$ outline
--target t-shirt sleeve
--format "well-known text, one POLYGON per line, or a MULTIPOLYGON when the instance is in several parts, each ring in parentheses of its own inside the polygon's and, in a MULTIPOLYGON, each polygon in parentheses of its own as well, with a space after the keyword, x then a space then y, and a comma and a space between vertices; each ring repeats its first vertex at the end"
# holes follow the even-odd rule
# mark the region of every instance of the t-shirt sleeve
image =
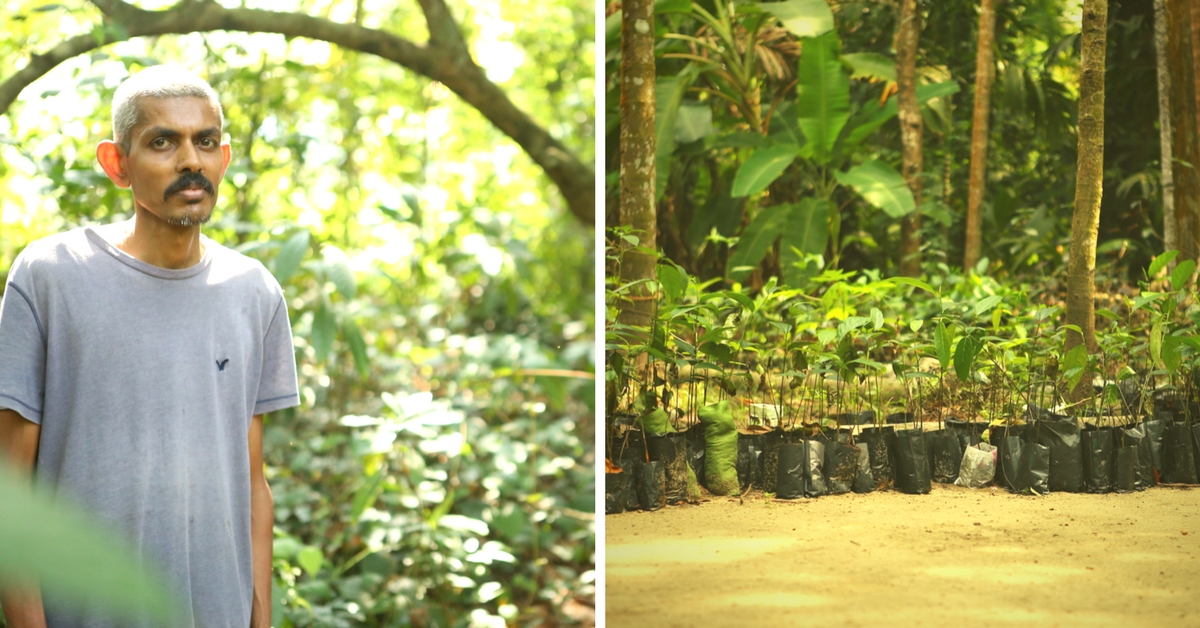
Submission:
POLYGON ((259 385, 259 392, 253 413, 257 415, 299 405, 299 399, 294 348, 286 302, 282 295, 264 339, 262 370, 259 385))
POLYGON ((11 269, 0 306, 0 409, 11 409, 33 423, 41 425, 45 382, 46 340, 44 328, 36 310, 30 284, 23 279, 29 273, 19 257, 11 269))

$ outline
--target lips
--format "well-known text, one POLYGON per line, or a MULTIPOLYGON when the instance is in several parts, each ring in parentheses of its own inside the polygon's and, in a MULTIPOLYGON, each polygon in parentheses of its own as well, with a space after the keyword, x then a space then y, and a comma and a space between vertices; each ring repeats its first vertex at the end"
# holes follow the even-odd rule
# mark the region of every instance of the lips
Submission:
POLYGON ((188 200, 202 200, 207 193, 207 191, 201 188, 188 188, 176 193, 180 196, 188 200))

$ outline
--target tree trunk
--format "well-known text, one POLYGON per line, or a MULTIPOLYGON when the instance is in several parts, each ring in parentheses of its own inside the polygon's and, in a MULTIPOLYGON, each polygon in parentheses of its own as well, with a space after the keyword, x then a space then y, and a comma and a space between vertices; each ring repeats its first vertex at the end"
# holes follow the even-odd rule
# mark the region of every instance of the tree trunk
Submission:
MULTIPOLYGON (((902 0, 899 26, 897 36, 897 59, 896 63, 898 108, 902 141, 902 172, 919 208, 922 196, 921 174, 923 165, 922 146, 922 121, 916 96, 916 59, 919 41, 920 15, 916 7, 916 0, 902 0)), ((900 275, 914 277, 920 275, 920 211, 915 211, 902 219, 900 253, 900 275)))
POLYGON ((1083 343, 1091 353, 1097 349, 1094 327, 1095 260, 1102 189, 1104 145, 1104 81, 1106 50, 1107 0, 1084 0, 1081 41, 1081 60, 1078 126, 1078 158, 1075 203, 1072 222, 1068 274, 1066 319, 1068 324, 1078 326, 1082 333, 1067 331, 1065 352, 1083 343))
POLYGON ((1173 178, 1171 109, 1170 104, 1171 87, 1170 74, 1168 68, 1168 19, 1166 13, 1165 0, 1154 0, 1154 25, 1160 132, 1161 166, 1161 177, 1163 204, 1163 226, 1164 250, 1178 250, 1180 246, 1174 200, 1175 188, 1173 178))
MULTIPOLYGON (((1194 31, 1190 0, 1168 0, 1166 4, 1168 20, 1168 68, 1171 80, 1170 107, 1172 134, 1172 156, 1175 163, 1184 162, 1200 167, 1200 125, 1197 118, 1200 113, 1196 98, 1197 68, 1194 67, 1195 49, 1200 42, 1193 41, 1194 31)), ((1195 259, 1200 252, 1200 171, 1195 167, 1182 167, 1173 170, 1174 196, 1174 213, 1176 221, 1176 241, 1181 254, 1176 260, 1195 259)))
MULTIPOLYGON (((622 7, 622 28, 620 78, 620 225, 631 228, 638 241, 637 248, 622 243, 620 278, 623 284, 655 277, 655 258, 649 251, 657 250, 655 198, 656 168, 654 23, 653 0, 624 0, 622 7)), ((651 320, 653 294, 643 282, 620 305, 620 321, 626 324, 648 327, 651 320)))
POLYGON ((995 0, 981 0, 977 45, 975 94, 972 128, 969 183, 963 266, 964 273, 970 272, 981 257, 981 232, 982 218, 980 208, 984 194, 989 124, 991 90, 995 74, 994 50, 995 28, 995 0))

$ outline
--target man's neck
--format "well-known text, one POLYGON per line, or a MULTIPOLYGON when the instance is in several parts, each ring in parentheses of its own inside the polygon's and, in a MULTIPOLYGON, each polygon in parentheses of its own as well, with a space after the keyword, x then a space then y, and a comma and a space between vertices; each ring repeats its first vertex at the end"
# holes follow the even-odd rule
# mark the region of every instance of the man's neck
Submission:
POLYGON ((165 269, 184 269, 198 264, 206 250, 200 238, 200 225, 186 227, 170 225, 145 210, 138 208, 135 217, 130 223, 130 228, 114 243, 118 248, 140 261, 165 269))

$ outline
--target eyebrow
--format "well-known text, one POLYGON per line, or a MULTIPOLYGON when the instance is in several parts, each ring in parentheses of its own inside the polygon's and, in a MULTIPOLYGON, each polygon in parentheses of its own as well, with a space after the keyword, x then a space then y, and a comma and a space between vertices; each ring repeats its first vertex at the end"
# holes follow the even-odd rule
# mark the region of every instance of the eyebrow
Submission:
MULTIPOLYGON (((177 130, 164 127, 155 126, 147 130, 146 136, 151 138, 164 137, 174 139, 182 136, 182 133, 177 130)), ((210 137, 219 137, 221 130, 217 127, 210 127, 199 131, 194 135, 199 138, 210 137)))

